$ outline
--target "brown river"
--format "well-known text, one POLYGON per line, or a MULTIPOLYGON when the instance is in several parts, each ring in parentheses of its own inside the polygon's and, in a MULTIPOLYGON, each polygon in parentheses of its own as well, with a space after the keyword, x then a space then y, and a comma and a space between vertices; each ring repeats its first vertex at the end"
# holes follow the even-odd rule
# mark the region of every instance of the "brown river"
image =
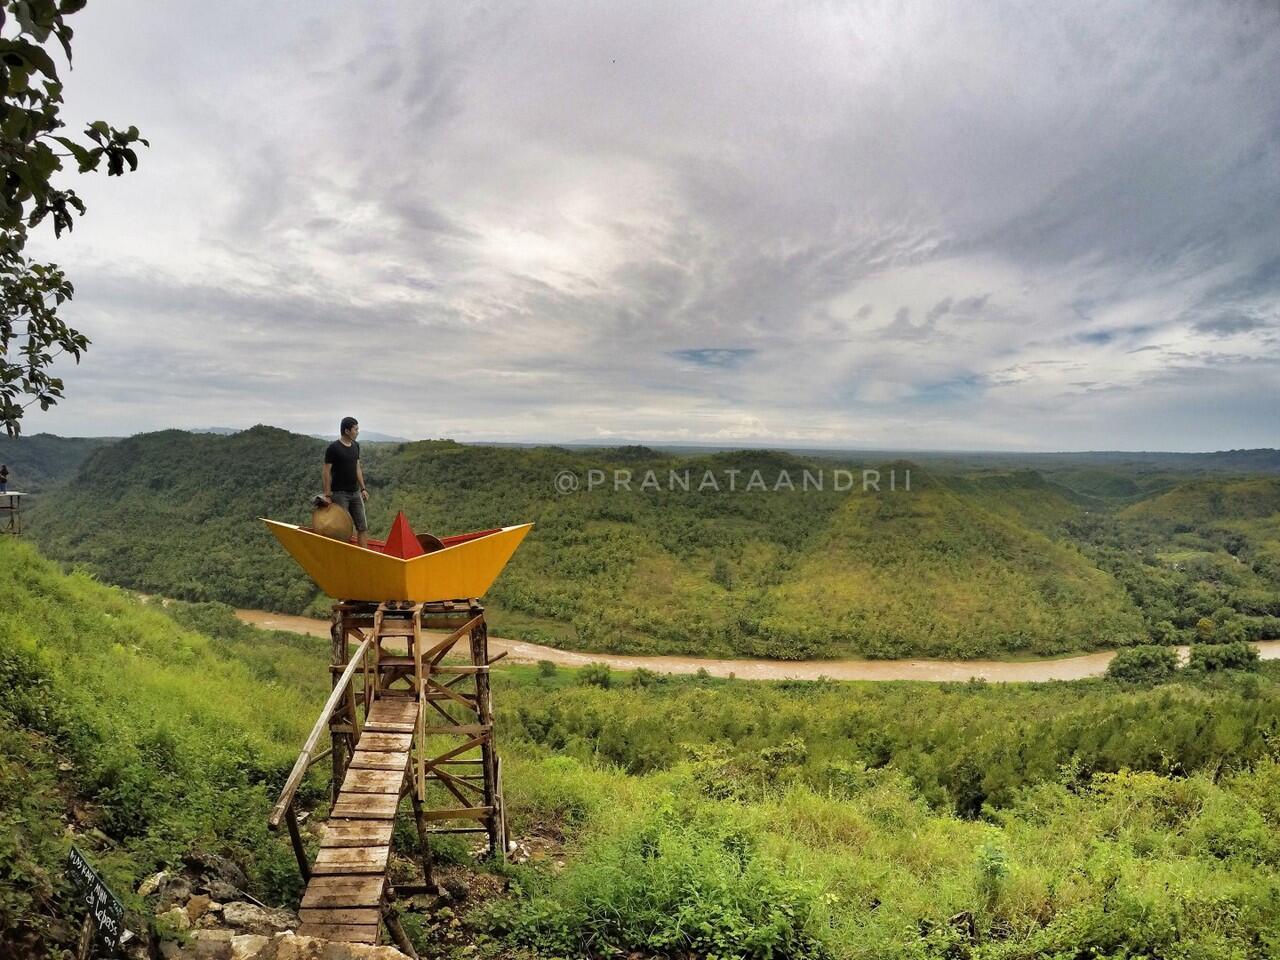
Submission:
MULTIPOLYGON (((490 654, 505 652, 509 660, 528 663, 546 660, 571 667, 600 662, 618 670, 648 669, 657 672, 688 675, 703 669, 714 676, 759 680, 803 679, 878 680, 961 681, 978 678, 994 682, 1036 682, 1083 679, 1102 675, 1115 652, 1108 651, 1048 660, 1008 661, 861 660, 853 659, 797 661, 708 659, 683 656, 636 656, 576 652, 520 641, 490 637, 490 654)), ((236 612, 242 621, 265 629, 282 630, 329 638, 329 621, 241 608, 236 612)), ((1280 640, 1256 642, 1263 660, 1280 659, 1280 640)), ((1187 659, 1188 647, 1178 647, 1180 658, 1187 659)))

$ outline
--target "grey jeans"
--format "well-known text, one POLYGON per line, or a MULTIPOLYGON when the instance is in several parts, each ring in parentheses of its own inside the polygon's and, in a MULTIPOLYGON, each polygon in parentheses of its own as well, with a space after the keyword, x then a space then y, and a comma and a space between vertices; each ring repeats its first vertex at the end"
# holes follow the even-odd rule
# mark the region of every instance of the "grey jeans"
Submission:
POLYGON ((365 512, 364 501, 359 491, 332 491, 331 496, 332 501, 346 510, 352 518, 354 526, 357 532, 367 532, 367 524, 365 512))

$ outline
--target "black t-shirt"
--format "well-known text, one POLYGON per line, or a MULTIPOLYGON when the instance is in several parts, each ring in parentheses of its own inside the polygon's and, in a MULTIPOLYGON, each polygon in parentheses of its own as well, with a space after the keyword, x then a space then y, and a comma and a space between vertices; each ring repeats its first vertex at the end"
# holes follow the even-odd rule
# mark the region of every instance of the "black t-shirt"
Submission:
POLYGON ((357 465, 360 458, 359 442, 353 441, 349 447, 340 440, 335 440, 326 449, 324 462, 331 465, 331 487, 332 491, 351 492, 358 491, 357 465))

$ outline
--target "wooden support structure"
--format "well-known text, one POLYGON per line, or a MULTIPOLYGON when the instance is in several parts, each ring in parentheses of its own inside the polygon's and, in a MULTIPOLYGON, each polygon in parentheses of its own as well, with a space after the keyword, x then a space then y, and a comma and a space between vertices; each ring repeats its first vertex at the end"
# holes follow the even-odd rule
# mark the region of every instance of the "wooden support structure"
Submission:
POLYGON ((24 493, 13 491, 0 492, 0 533, 20 535, 22 531, 21 516, 21 504, 24 493))
POLYGON ((410 801, 425 884, 404 886, 402 890, 433 889, 430 834, 485 832, 491 857, 505 858, 508 840, 502 804, 501 769, 494 745, 486 622, 477 600, 446 602, 344 602, 334 605, 331 633, 331 695, 302 752, 269 821, 274 830, 286 823, 306 888, 300 908, 301 933, 343 942, 378 943, 380 923, 406 953, 411 953, 393 907, 394 892, 386 879, 394 822, 406 795, 410 801), (293 806, 295 793, 308 768, 329 757, 332 806, 315 862, 308 862, 293 806), (327 724, 331 743, 323 752, 316 753, 318 739, 327 724))

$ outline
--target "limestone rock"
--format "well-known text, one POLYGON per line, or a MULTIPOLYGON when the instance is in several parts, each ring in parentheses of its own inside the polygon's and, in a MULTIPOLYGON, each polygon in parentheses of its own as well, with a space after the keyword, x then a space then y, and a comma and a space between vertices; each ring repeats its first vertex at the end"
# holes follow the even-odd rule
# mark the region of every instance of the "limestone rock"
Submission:
POLYGON ((160 882, 157 891, 159 900, 157 910, 162 911, 172 906, 183 904, 191 897, 191 885, 184 876, 170 876, 160 882))
POLYGON ((210 907, 211 899, 208 895, 194 895, 187 901, 186 908, 189 917, 193 922, 199 920, 210 907))
POLYGON ((155 918, 157 929, 163 932, 184 932, 190 929, 191 921, 185 909, 180 906, 174 906, 168 910, 157 914, 155 918))
POLYGON ((213 900, 224 903, 241 900, 245 897, 243 892, 233 884, 222 880, 209 880, 206 885, 207 892, 213 900))
POLYGON ((228 930, 198 930, 185 942, 180 944, 169 941, 161 944, 160 952, 164 960, 231 960, 232 954, 231 943, 233 932, 228 930))
POLYGON ((393 947, 329 942, 325 940, 291 934, 278 935, 256 954, 249 954, 244 960, 408 960, 407 956, 393 947))
POLYGON ((142 881, 137 890, 138 895, 145 898, 156 892, 162 882, 166 880, 169 876, 168 871, 161 871, 142 881))
POLYGON ((198 853, 187 856, 186 862, 208 882, 221 881, 243 889, 248 885, 248 878, 242 869, 228 858, 209 853, 198 853))
POLYGON ((243 934, 241 935, 233 936, 230 942, 231 948, 230 960, 253 960, 268 943, 270 938, 259 934, 243 934))
POLYGON ((228 925, 252 933, 269 935, 295 929, 300 925, 296 915, 290 911, 279 909, 267 909, 245 902, 233 902, 223 905, 223 920, 228 925))

